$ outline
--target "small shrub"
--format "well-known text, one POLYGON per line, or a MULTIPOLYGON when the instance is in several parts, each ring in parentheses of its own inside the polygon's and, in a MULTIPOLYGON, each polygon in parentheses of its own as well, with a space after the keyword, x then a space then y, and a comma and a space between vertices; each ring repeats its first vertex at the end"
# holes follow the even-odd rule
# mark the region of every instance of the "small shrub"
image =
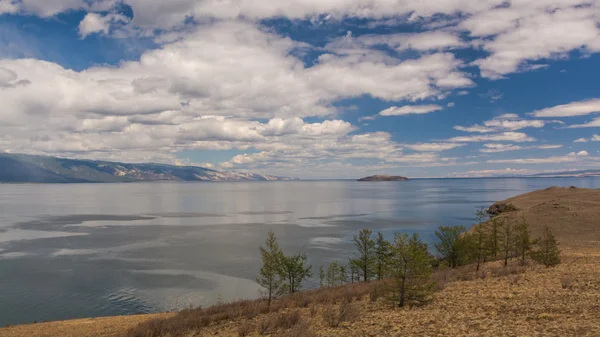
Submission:
POLYGON ((310 302, 308 296, 304 296, 304 294, 299 293, 296 300, 296 306, 302 308, 307 308, 310 302))
POLYGON ((352 302, 357 295, 353 291, 349 290, 345 290, 343 294, 342 301, 343 302, 352 302))
POLYGON ((336 312, 336 308, 331 304, 327 304, 324 308, 322 315, 323 315, 323 319, 328 326, 331 327, 338 327, 340 323, 338 313, 336 312))
POLYGON ((521 276, 517 274, 511 274, 513 275, 509 275, 508 278, 510 285, 517 285, 521 279, 521 276))
POLYGON ((252 332, 253 328, 253 326, 248 322, 246 321, 239 325, 237 331, 238 332, 238 336, 243 337, 247 336, 252 332))
POLYGON ((432 275, 433 280, 437 286, 438 290, 444 289, 448 283, 459 281, 469 281, 478 278, 478 274, 473 268, 473 266, 462 266, 454 269, 448 268, 441 268, 435 271, 432 275))
POLYGON ((503 267, 491 269, 491 275, 495 277, 504 277, 504 276, 520 274, 525 272, 525 268, 522 267, 516 264, 515 264, 504 267, 503 267))
POLYGON ((283 307, 283 305, 279 303, 272 303, 269 309, 270 312, 273 313, 279 312, 283 307))
POLYGON ((253 308, 248 308, 245 314, 246 318, 248 319, 252 319, 256 317, 259 313, 256 307, 251 307, 253 308))
POLYGON ((293 327, 300 322, 301 318, 301 316, 300 311, 296 310, 294 311, 280 314, 277 318, 273 327, 274 328, 278 328, 289 329, 293 327))
POLYGON ((531 261, 526 259, 524 260, 519 260, 518 265, 519 263, 519 266, 527 267, 531 265, 531 261))
POLYGON ((339 313, 340 321, 343 322, 355 322, 358 318, 358 311, 356 306, 348 301, 342 301, 342 302, 339 307, 339 313))
POLYGON ((260 320, 257 327, 257 331, 259 334, 260 335, 266 335, 271 325, 271 319, 269 318, 264 318, 260 320))
POLYGON ((517 211, 518 209, 514 204, 510 203, 497 203, 493 205, 488 209, 488 214, 493 215, 491 216, 496 216, 503 213, 517 211))
POLYGON ((385 290, 383 286, 384 285, 376 285, 371 288, 371 290, 369 296, 371 302, 376 302, 377 300, 385 295, 385 290))
POLYGON ((332 302, 332 297, 329 292, 320 292, 316 297, 315 299, 317 303, 321 304, 330 303, 332 302))
POLYGON ((355 305, 345 300, 337 307, 330 304, 326 306, 323 311, 323 318, 326 324, 331 327, 334 328, 338 327, 342 322, 355 322, 358 318, 358 311, 355 305))
POLYGON ((310 326, 306 321, 302 320, 301 322, 295 325, 291 331, 290 336, 293 337, 312 337, 316 335, 311 331, 310 326))
POLYGON ((561 283, 562 289, 570 289, 572 288, 572 284, 574 281, 574 279, 570 276, 565 276, 561 277, 561 283))
POLYGON ((202 316, 200 320, 200 324, 202 327, 206 327, 210 325, 211 323, 211 317, 209 316, 202 316))
POLYGON ((446 288, 447 284, 451 282, 450 278, 443 272, 435 272, 432 277, 438 291, 443 289, 446 288))
POLYGON ((318 310, 318 306, 313 304, 313 305, 310 306, 310 316, 313 317, 317 314, 318 310))
POLYGON ((269 313, 270 309, 270 308, 268 304, 269 303, 264 302, 260 303, 257 309, 258 313, 261 314, 265 314, 269 313))

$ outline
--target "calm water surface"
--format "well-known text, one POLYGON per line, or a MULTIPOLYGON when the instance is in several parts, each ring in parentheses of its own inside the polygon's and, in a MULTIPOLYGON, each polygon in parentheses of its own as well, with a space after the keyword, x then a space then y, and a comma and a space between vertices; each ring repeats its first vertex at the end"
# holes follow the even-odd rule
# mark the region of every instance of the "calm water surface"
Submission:
MULTIPOLYGON (((526 179, 479 179, 415 180, 403 182, 304 181, 298 182, 204 183, 75 184, 67 185, 0 185, 0 325, 83 317, 158 312, 194 305, 208 305, 217 301, 256 297, 258 289, 254 281, 260 263, 258 248, 270 228, 275 231, 285 252, 306 251, 316 275, 319 266, 335 260, 346 261, 352 248, 351 238, 359 229, 368 228, 382 232, 390 239, 396 231, 421 233, 426 240, 431 240, 434 229, 441 224, 472 224, 475 210, 511 196, 554 185, 600 188, 600 178, 530 178, 526 179)), ((306 286, 314 286, 316 281, 312 280, 306 286)))

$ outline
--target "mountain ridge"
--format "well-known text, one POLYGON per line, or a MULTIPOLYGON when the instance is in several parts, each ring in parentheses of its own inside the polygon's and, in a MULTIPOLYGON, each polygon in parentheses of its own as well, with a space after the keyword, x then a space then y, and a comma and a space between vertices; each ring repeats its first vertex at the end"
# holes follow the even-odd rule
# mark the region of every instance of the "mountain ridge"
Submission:
POLYGON ((222 182, 243 181, 284 181, 299 180, 295 178, 247 173, 240 173, 214 170, 196 166, 182 166, 154 163, 129 163, 105 161, 82 159, 71 159, 49 156, 5 153, 0 153, 0 182, 5 183, 95 183, 128 182, 175 181, 191 181, 222 182))
POLYGON ((358 181, 405 181, 410 180, 407 178, 402 176, 382 175, 374 175, 372 176, 364 177, 357 180, 358 181))

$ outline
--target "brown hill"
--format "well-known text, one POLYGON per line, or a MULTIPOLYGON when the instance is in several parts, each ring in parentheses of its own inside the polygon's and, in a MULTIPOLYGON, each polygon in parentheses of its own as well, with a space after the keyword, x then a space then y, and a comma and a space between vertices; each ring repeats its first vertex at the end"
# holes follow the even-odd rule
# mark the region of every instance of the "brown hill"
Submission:
POLYGON ((552 187, 521 195, 496 203, 489 208, 493 211, 504 209, 508 205, 513 205, 517 210, 500 212, 500 217, 512 221, 519 221, 524 217, 530 225, 533 235, 539 234, 544 225, 548 225, 564 247, 575 247, 583 245, 597 246, 600 241, 600 189, 565 188, 552 187))

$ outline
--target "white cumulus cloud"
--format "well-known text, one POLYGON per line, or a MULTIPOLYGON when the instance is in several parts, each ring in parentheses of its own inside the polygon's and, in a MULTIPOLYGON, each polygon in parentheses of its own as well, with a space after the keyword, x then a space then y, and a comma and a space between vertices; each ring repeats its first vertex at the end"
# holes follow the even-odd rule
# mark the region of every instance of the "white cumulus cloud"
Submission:
POLYGON ((398 107, 394 106, 386 109, 378 113, 381 116, 397 116, 413 114, 425 114, 441 110, 444 108, 438 105, 437 105, 410 105, 406 106, 398 107))
POLYGON ((504 132, 504 133, 481 135, 467 136, 462 136, 454 137, 447 140, 453 142, 477 142, 496 141, 519 142, 532 142, 536 140, 535 138, 531 137, 524 133, 520 132, 504 132))
POLYGON ((564 117, 581 116, 588 115, 594 113, 600 112, 600 99, 596 98, 588 100, 573 102, 539 110, 535 111, 530 114, 536 117, 564 117))

